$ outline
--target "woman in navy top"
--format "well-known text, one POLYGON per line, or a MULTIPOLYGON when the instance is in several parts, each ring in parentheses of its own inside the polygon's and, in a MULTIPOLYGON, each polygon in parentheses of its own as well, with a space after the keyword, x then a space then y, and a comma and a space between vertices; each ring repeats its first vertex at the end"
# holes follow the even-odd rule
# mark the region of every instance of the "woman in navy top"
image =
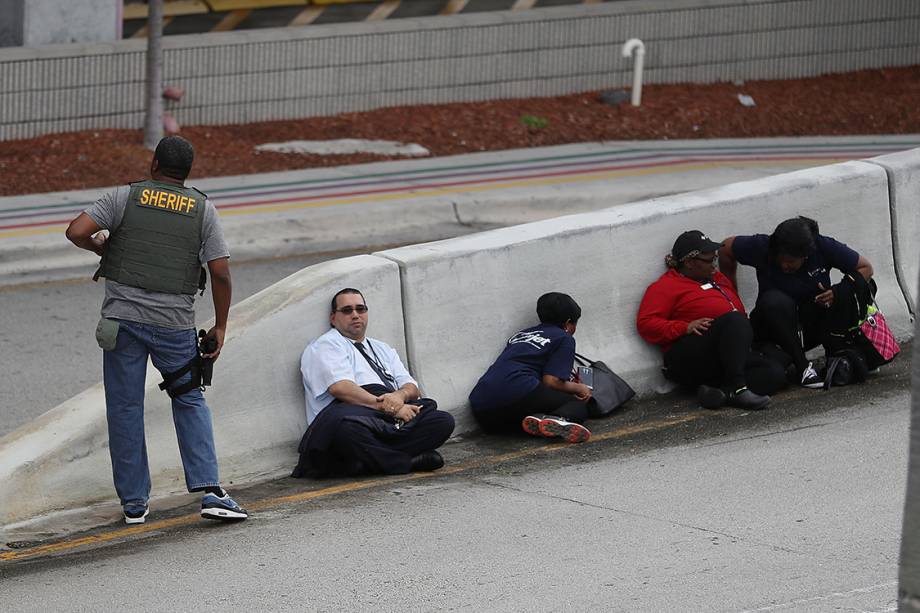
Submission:
POLYGON ((510 338, 500 356, 479 380, 469 396, 474 416, 483 429, 489 432, 507 432, 521 427, 529 434, 551 437, 561 437, 571 442, 583 442, 589 438, 590 432, 581 424, 587 416, 586 402, 591 396, 590 388, 581 383, 571 381, 575 357, 575 341, 573 337, 582 310, 569 295, 553 292, 542 295, 537 302, 537 313, 541 324, 517 332, 510 338))
POLYGON ((845 244, 820 234, 817 221, 802 216, 781 222, 771 235, 734 236, 726 239, 719 252, 719 268, 735 283, 737 263, 755 267, 758 281, 758 298, 750 317, 756 340, 775 343, 790 356, 802 387, 822 388, 824 383, 804 354, 807 350, 822 344, 840 316, 840 307, 852 301, 851 297, 838 295, 844 290, 839 286, 832 286, 830 272, 834 268, 845 274, 859 274, 867 281, 872 277, 873 269, 869 261, 845 244), (799 326, 802 330, 804 343, 799 338, 799 326))

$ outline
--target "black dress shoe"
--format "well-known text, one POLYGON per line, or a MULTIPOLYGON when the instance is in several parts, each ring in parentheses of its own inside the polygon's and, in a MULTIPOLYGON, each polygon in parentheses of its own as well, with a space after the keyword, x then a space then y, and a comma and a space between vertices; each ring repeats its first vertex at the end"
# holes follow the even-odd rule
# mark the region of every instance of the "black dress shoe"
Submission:
POLYGON ((411 459, 410 468, 411 472, 428 472, 437 470, 444 466, 444 461, 440 453, 435 450, 429 450, 421 453, 411 459))
POLYGON ((744 387, 730 394, 727 400, 727 404, 736 408, 751 410, 759 410, 765 408, 771 400, 769 396, 763 395, 759 395, 744 387))
POLYGON ((719 388, 701 384, 697 390, 697 399, 701 407, 708 409, 717 409, 723 406, 727 398, 726 394, 719 388))

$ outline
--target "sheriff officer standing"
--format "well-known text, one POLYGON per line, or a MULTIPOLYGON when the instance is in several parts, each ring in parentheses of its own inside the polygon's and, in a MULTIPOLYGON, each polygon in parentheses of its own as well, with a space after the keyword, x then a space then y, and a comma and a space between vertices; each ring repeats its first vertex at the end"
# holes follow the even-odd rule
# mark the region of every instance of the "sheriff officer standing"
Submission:
MULTIPOLYGON (((217 323, 207 334, 217 347, 203 357, 217 358, 223 345, 231 297, 229 253, 215 209, 204 193, 184 185, 195 157, 192 145, 180 136, 166 136, 157 145, 150 168, 150 179, 108 192, 70 223, 65 236, 77 246, 97 253, 103 258, 96 276, 106 277, 102 316, 95 336, 104 351, 104 375, 109 443, 115 488, 123 507, 126 524, 145 522, 151 485, 144 434, 145 381, 148 356, 164 378, 181 370, 199 356, 194 319, 194 293, 205 286, 204 262, 208 267, 217 323), (99 230, 109 230, 108 238, 99 230)), ((192 383, 191 371, 171 383, 172 409, 188 491, 203 492, 201 516, 209 519, 244 520, 249 515, 220 487, 210 411, 198 386, 192 383)))

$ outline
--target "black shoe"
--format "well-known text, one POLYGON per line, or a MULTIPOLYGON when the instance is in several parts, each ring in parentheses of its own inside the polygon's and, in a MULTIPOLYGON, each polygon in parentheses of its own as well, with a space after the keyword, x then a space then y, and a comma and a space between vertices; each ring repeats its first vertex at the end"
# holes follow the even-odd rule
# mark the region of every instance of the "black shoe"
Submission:
POLYGON ((813 363, 810 362, 806 368, 802 373, 801 378, 801 386, 812 389, 824 389, 824 379, 818 374, 813 366, 813 363))
POLYGON ((435 450, 429 450, 421 453, 415 456, 411 459, 410 472, 428 472, 438 470, 444 466, 444 461, 440 453, 435 450))
POLYGON ((771 400, 769 396, 759 395, 753 392, 746 387, 743 387, 730 394, 727 399, 727 404, 736 408, 751 410, 759 410, 765 408, 771 400))
POLYGON ((702 383, 697 390, 697 399, 701 407, 708 409, 717 409, 723 406, 728 398, 725 393, 720 388, 708 386, 702 383))

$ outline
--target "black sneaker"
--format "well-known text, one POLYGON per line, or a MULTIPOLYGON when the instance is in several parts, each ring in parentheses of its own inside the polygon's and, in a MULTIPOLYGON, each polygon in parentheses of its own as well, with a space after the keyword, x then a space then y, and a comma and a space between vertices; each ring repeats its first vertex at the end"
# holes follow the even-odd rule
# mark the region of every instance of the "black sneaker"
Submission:
POLYGON ((149 508, 147 505, 129 504, 123 507, 124 518, 126 524, 144 524, 149 512, 149 508))
POLYGON ((723 406, 727 400, 727 396, 724 391, 716 387, 712 387, 701 383, 697 390, 697 399, 700 405, 706 409, 717 409, 723 406))
POLYGON ((820 377, 810 361, 805 370, 803 371, 801 379, 801 386, 806 388, 815 389, 822 389, 824 386, 824 381, 822 377, 820 377))
POLYGON ((444 466, 444 462, 443 458, 439 452, 435 450, 429 450, 421 453, 412 458, 410 468, 411 472, 429 472, 437 470, 444 466))
POLYGON ((224 496, 218 496, 212 493, 207 493, 203 495, 201 506, 201 516, 204 518, 225 521, 241 521, 248 518, 248 513, 243 509, 231 498, 227 492, 222 490, 224 496))
POLYGON ((765 408, 771 400, 769 396, 763 395, 759 395, 753 392, 746 387, 743 387, 728 395, 727 401, 727 405, 737 408, 749 410, 759 410, 765 408))

